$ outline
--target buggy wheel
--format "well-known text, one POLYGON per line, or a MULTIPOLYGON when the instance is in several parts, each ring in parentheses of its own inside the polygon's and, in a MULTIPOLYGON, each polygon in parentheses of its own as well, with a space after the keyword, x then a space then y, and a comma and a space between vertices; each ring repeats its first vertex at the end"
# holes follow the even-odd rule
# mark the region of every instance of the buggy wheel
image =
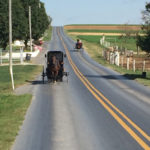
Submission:
POLYGON ((43 65, 43 68, 42 79, 44 85, 44 79, 45 75, 44 71, 44 67, 43 65))
POLYGON ((53 81, 50 79, 48 79, 48 83, 51 83, 53 81))
POLYGON ((44 75, 43 77, 43 85, 44 83, 44 75))
POLYGON ((63 77, 62 77, 59 79, 61 83, 62 81, 63 83, 63 77))

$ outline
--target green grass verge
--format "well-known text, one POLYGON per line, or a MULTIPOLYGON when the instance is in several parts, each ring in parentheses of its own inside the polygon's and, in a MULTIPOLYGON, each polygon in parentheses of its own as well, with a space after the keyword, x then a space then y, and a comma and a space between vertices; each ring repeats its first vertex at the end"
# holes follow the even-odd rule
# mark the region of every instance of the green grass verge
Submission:
POLYGON ((24 116, 29 105, 32 97, 31 95, 26 95, 18 96, 6 94, 1 94, 0 97, 0 149, 3 150, 9 150, 15 139, 15 138, 17 135, 19 128, 21 126, 23 119, 24 121, 24 116))
MULTIPOLYGON (((40 66, 30 65, 26 65, 20 66, 22 65, 16 65, 18 66, 14 66, 13 69, 14 75, 15 87, 20 86, 18 85, 25 84, 26 82, 26 80, 31 80, 35 78, 35 75, 39 73, 40 71, 41 73, 42 67, 40 66)), ((0 69, 0 93, 5 92, 10 92, 11 90, 11 84, 9 72, 9 67, 7 66, 1 66, 0 69)))
MULTIPOLYGON (((29 106, 31 101, 32 95, 28 94, 17 96, 12 93, 11 84, 9 72, 9 67, 7 66, 0 66, 0 150, 9 150, 15 139, 15 138, 24 119, 24 116, 29 106)), ((13 68, 15 84, 15 87, 26 83, 26 80, 33 80, 37 74, 38 74, 42 71, 42 67, 40 66, 29 65, 27 66, 23 66, 19 65, 21 66, 14 66, 13 68)))
MULTIPOLYGON (((12 50, 15 51, 20 51, 20 46, 12 46, 12 50)), ((6 47, 6 51, 9 51, 10 48, 9 45, 6 47)))
POLYGON ((44 34, 43 42, 44 41, 50 41, 51 39, 52 31, 52 27, 50 25, 49 30, 48 28, 44 34))
MULTIPOLYGON (((103 65, 116 71, 120 73, 126 77, 132 80, 135 80, 144 85, 149 86, 150 86, 150 71, 147 71, 147 78, 142 78, 142 72, 141 70, 137 70, 136 72, 131 71, 133 70, 128 70, 124 68, 116 66, 117 65, 110 65, 102 56, 102 47, 100 47, 99 43, 94 41, 87 37, 85 38, 83 38, 82 41, 85 49, 88 53, 92 59, 93 59, 97 62, 103 65)), ((71 35, 69 35, 72 39, 76 40, 76 39, 80 37, 71 35)))
MULTIPOLYGON (((2 64, 8 64, 9 62, 9 60, 7 59, 2 59, 2 64)), ((12 62, 13 60, 13 64, 15 64, 20 63, 20 59, 13 59, 12 62)))

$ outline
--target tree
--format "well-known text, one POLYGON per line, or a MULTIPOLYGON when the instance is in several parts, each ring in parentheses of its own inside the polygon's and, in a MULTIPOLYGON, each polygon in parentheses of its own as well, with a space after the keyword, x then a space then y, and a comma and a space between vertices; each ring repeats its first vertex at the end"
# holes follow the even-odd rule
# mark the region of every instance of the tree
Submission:
MULTIPOLYGON (((21 0, 13 0, 12 3, 12 29, 13 35, 12 39, 13 41, 17 39, 22 40, 23 40, 26 35, 27 29, 27 19, 26 19, 23 7, 20 1, 21 0)), ((4 49, 6 49, 7 46, 9 41, 9 28, 8 9, 8 1, 6 1, 0 0, 0 46, 4 49)))
MULTIPOLYGON (((26 45, 29 39, 29 6, 31 6, 32 12, 32 21, 31 19, 32 25, 32 36, 34 40, 38 40, 43 34, 50 24, 49 19, 46 13, 44 3, 40 2, 40 0, 13 0, 12 3, 12 17, 13 41, 17 39, 20 40, 24 40, 26 45)), ((8 0, 7 1, 3 0, 0 0, 0 48, 1 46, 4 50, 7 47, 9 39, 9 35, 8 8, 8 0)))
POLYGON ((24 40, 26 35, 26 33, 28 30, 27 26, 28 22, 27 18, 25 17, 25 13, 22 5, 20 1, 21 0, 13 0, 12 3, 12 17, 13 31, 12 36, 13 34, 13 40, 18 40, 16 39, 23 40, 24 40))
POLYGON ((51 25, 53 19, 51 18, 53 17, 48 16, 49 25, 51 25))
POLYGON ((8 14, 9 16, 8 11, 8 2, 4 1, 5 0, 0 0, 0 48, 1 46, 4 50, 5 49, 8 43, 9 39, 9 34, 8 21, 9 19, 8 14))
POLYGON ((39 31, 40 38, 41 36, 45 31, 48 27, 50 23, 49 18, 49 16, 47 16, 44 5, 44 3, 40 2, 39 15, 39 19, 38 17, 39 21, 38 19, 38 24, 40 32, 39 31))
MULTIPOLYGON (((38 40, 43 34, 48 27, 50 23, 48 19, 48 17, 45 10, 44 3, 43 3, 38 0, 22 0, 22 4, 24 7, 25 14, 28 19, 29 15, 29 6, 31 6, 31 13, 32 11, 31 15, 32 31, 32 37, 34 40, 38 40)), ((27 43, 29 39, 29 28, 27 34, 26 32, 25 44, 27 47, 27 43)))
POLYGON ((137 46, 138 46, 144 51, 145 51, 150 54, 150 3, 146 3, 145 9, 142 13, 143 17, 142 18, 144 22, 143 26, 142 24, 142 29, 145 34, 145 36, 137 36, 137 46))

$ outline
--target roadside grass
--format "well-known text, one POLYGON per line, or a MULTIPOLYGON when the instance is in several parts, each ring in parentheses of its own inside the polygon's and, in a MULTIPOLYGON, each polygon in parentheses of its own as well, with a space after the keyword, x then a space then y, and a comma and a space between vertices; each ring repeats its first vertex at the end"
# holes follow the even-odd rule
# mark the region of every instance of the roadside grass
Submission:
MULTIPOLYGON (((13 44, 12 48, 13 52, 17 52, 18 53, 19 52, 20 54, 20 46, 14 46, 13 44)), ((30 47, 31 46, 27 46, 26 50, 25 47, 23 51, 26 52, 31 52, 30 47)), ((5 48, 7 49, 3 51, 3 55, 7 53, 8 51, 9 53, 9 48, 10 50, 9 45, 5 48)), ((34 52, 34 49, 33 50, 34 52)))
POLYGON ((32 96, 30 95, 25 94, 27 95, 18 96, 6 94, 2 94, 1 96, 0 94, 0 149, 3 150, 9 150, 15 139, 15 138, 17 135, 19 128, 22 123, 23 119, 24 121, 24 116, 29 105, 31 101, 32 96))
POLYGON ((136 70, 136 72, 135 72, 131 70, 127 70, 126 68, 118 67, 119 66, 109 64, 109 62, 105 60, 102 56, 102 47, 100 47, 98 40, 93 41, 93 36, 91 40, 87 35, 86 38, 82 38, 81 37, 81 36, 70 35, 68 34, 73 40, 75 40, 80 37, 83 43, 84 49, 88 52, 89 56, 97 62, 105 66, 118 72, 129 79, 138 81, 140 83, 146 86, 150 86, 150 71, 147 71, 147 77, 145 78, 142 77, 142 70, 136 70))
POLYGON ((52 31, 52 27, 50 25, 49 29, 48 29, 45 31, 43 41, 50 41, 51 39, 52 31))
MULTIPOLYGON (((14 76, 15 86, 15 87, 19 87, 18 86, 26 83, 26 80, 33 80, 37 74, 40 74, 38 73, 42 72, 42 66, 30 65, 17 65, 13 67, 14 76)), ((9 67, 7 66, 0 66, 0 93, 9 92, 11 92, 11 84, 9 72, 9 67)))
MULTIPOLYGON (((31 102, 32 95, 30 94, 20 95, 18 96, 13 94, 11 87, 11 84, 9 72, 9 67, 7 66, 0 66, 0 149, 3 150, 9 150, 15 139, 15 138, 24 119, 24 116, 31 102)), ((32 80, 42 71, 42 67, 40 66, 36 66, 32 65, 24 66, 19 65, 13 67, 14 77, 15 83, 15 87, 19 87, 18 86, 26 83, 26 80, 32 80)))
MULTIPOLYGON (((12 62, 13 60, 13 64, 20 63, 20 59, 13 59, 12 62)), ((2 64, 10 63, 9 62, 9 60, 7 59, 2 59, 2 64)))
POLYGON ((128 70, 125 68, 119 67, 115 65, 112 65, 109 67, 116 71, 122 74, 129 79, 138 81, 140 83, 146 86, 150 86, 150 71, 147 71, 147 73, 146 78, 143 78, 142 75, 142 70, 136 70, 135 72, 132 70, 128 70))
MULTIPOLYGON (((14 52, 19 51, 20 51, 20 47, 18 46, 12 46, 13 51, 16 51, 14 52)), ((10 48, 9 45, 6 47, 6 51, 9 51, 10 48)))

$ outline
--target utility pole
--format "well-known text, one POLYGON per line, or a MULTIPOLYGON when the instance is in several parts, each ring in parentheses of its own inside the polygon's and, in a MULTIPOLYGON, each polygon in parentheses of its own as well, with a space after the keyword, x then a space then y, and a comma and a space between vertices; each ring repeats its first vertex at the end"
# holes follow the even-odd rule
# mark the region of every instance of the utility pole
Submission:
POLYGON ((32 29, 31 16, 31 6, 29 6, 29 24, 30 36, 30 49, 32 53, 32 29))
POLYGON ((20 63, 23 64, 23 46, 21 46, 20 49, 20 63))
POLYGON ((2 49, 0 47, 0 65, 2 65, 2 49))
POLYGON ((10 46, 9 55, 9 65, 11 80, 12 84, 12 88, 14 91, 14 81, 13 74, 12 59, 12 2, 13 1, 9 0, 9 48, 10 46))
POLYGON ((41 3, 39 1, 39 8, 41 8, 41 3))

